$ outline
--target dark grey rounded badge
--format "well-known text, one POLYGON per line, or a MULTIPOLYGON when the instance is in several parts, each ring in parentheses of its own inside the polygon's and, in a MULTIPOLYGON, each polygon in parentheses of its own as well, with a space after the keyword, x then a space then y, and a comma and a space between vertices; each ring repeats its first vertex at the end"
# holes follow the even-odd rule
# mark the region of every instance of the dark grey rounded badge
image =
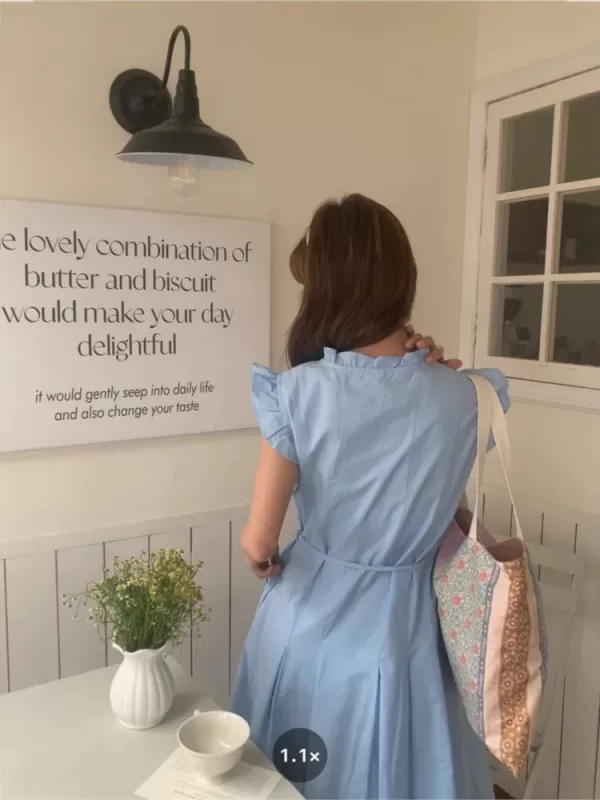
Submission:
POLYGON ((277 770, 289 781, 293 783, 305 783, 313 780, 319 776, 325 768, 328 758, 326 745, 322 738, 313 731, 303 728, 289 730, 278 738, 273 749, 272 760, 277 770))

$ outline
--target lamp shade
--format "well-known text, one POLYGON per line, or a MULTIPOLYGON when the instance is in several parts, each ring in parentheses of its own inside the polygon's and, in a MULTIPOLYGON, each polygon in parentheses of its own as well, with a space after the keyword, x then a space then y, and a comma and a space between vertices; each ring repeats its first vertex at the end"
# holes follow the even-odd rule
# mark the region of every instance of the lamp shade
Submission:
POLYGON ((251 166, 251 162, 246 157, 237 143, 231 138, 214 130, 199 118, 193 119, 172 117, 162 123, 135 133, 117 156, 119 160, 131 163, 170 167, 178 163, 183 158, 196 168, 223 169, 241 168, 251 166))

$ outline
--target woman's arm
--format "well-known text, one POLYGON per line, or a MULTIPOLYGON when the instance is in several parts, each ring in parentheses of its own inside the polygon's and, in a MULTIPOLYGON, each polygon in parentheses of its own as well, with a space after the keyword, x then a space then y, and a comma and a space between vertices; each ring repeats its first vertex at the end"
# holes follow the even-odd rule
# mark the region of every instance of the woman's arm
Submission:
POLYGON ((278 543, 285 516, 298 478, 298 469, 296 464, 282 456, 263 439, 261 443, 260 457, 256 475, 250 518, 241 536, 241 545, 247 561, 259 577, 267 578, 277 573, 276 565, 271 564, 261 569, 260 566, 278 554, 278 543))

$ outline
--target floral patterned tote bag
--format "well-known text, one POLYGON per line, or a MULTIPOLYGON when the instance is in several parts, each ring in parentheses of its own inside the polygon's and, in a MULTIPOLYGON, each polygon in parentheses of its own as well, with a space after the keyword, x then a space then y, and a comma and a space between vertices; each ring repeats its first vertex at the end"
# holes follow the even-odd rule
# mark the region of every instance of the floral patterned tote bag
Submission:
POLYGON ((509 480, 509 441, 503 410, 495 391, 489 382, 480 376, 472 376, 478 399, 478 432, 475 470, 476 496, 475 510, 479 508, 479 500, 490 431, 493 435, 513 506, 516 537, 498 542, 478 522, 476 512, 472 516, 469 529, 463 531, 456 521, 448 528, 437 556, 434 572, 434 584, 442 633, 455 679, 461 693, 470 724, 494 756, 517 778, 526 764, 545 682, 547 666, 547 645, 539 589, 530 564, 509 480))

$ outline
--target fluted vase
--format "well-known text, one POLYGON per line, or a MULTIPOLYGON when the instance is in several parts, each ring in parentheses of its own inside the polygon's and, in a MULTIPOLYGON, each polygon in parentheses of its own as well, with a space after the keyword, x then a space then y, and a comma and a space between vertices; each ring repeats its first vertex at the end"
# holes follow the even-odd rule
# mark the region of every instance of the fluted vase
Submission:
POLYGON ((110 705, 115 716, 123 726, 136 730, 146 730, 159 724, 171 708, 174 695, 174 680, 170 669, 164 658, 165 647, 158 649, 143 649, 133 652, 127 652, 113 641, 113 646, 124 657, 113 679, 110 690, 110 705))

